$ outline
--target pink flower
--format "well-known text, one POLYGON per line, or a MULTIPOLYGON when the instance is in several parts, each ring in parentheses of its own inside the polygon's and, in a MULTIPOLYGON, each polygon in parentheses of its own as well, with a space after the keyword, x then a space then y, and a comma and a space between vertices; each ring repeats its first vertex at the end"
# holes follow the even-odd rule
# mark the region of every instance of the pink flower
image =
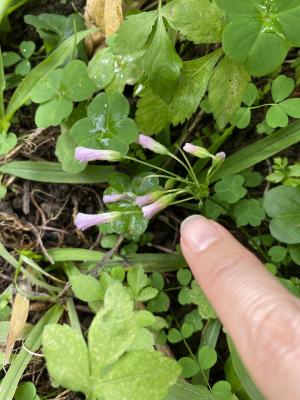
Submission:
POLYGON ((128 193, 123 193, 119 194, 112 194, 104 195, 103 197, 103 201, 106 205, 107 204, 118 202, 120 201, 129 199, 130 197, 128 193))
POLYGON ((155 215, 170 205, 174 200, 176 196, 177 195, 171 194, 164 196, 158 200, 151 204, 146 206, 142 207, 142 211, 145 218, 150 219, 155 215))
POLYGON ((77 147, 75 150, 75 157, 78 161, 82 162, 95 161, 93 160, 112 161, 117 161, 121 160, 122 156, 119 152, 111 150, 100 150, 82 147, 77 147))
POLYGON ((157 191, 141 196, 137 196, 135 200, 135 204, 140 207, 143 207, 157 200, 162 196, 163 192, 161 191, 157 191))
POLYGON ((146 149, 153 151, 155 153, 164 155, 168 155, 169 153, 168 149, 164 146, 149 136, 141 134, 140 133, 137 143, 139 144, 146 149))
POLYGON ((121 214, 120 212, 108 212, 110 213, 94 214, 90 214, 78 213, 75 220, 75 224, 78 229, 83 231, 95 225, 103 224, 112 222, 113 221, 118 218, 121 214))
POLYGON ((199 146, 194 145, 190 143, 186 143, 183 148, 184 151, 195 156, 199 158, 208 158, 212 156, 206 149, 199 146))

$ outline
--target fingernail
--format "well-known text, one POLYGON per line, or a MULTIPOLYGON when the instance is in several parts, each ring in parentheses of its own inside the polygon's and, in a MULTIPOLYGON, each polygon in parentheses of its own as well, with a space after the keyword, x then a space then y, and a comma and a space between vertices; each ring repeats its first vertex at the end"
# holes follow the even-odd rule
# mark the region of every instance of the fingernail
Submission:
POLYGON ((200 252, 206 249, 219 239, 220 233, 216 226, 213 222, 202 216, 198 215, 192 215, 182 222, 181 229, 181 238, 188 247, 194 252, 200 252))

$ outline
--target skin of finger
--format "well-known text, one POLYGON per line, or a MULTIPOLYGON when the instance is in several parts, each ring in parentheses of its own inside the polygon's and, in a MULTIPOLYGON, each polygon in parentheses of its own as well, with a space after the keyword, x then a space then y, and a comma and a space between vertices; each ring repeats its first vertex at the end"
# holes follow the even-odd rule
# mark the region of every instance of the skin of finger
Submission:
POLYGON ((197 280, 219 316, 225 328, 232 338, 243 361, 250 374, 266 398, 271 400, 288 399, 300 399, 300 302, 295 298, 269 273, 257 258, 237 241, 220 225, 212 221, 196 218, 182 228, 181 244, 183 253, 197 280), (202 224, 201 230, 210 228, 207 224, 213 224, 217 231, 217 237, 213 240, 207 240, 208 247, 196 249, 190 244, 199 230, 199 224, 202 224))

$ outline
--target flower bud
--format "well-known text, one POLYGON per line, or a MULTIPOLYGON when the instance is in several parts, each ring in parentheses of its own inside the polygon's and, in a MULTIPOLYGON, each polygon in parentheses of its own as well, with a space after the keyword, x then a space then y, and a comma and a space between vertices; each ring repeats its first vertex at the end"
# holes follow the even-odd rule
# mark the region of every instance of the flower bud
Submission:
POLYGON ((164 155, 168 155, 169 154, 169 150, 164 146, 152 138, 152 137, 141 134, 140 133, 137 143, 139 144, 144 148, 152 151, 155 153, 164 155))
POLYGON ((192 143, 186 143, 183 148, 184 151, 195 156, 199 158, 208 158, 212 157, 212 154, 208 152, 205 148, 191 144, 192 143))
POLYGON ((158 200, 153 203, 142 208, 143 214, 145 218, 150 219, 155 215, 161 211, 166 208, 173 202, 176 197, 177 196, 173 194, 169 194, 162 197, 158 200))
POLYGON ((85 162, 97 160, 106 161, 118 161, 122 159, 122 154, 116 151, 110 150, 100 150, 82 147, 77 147, 75 150, 75 159, 81 162, 85 162))
POLYGON ((128 193, 121 193, 119 194, 107 194, 103 196, 103 200, 104 204, 108 204, 117 202, 125 200, 128 200, 130 197, 128 193))
POLYGON ((120 217, 121 213, 119 212, 108 212, 110 213, 94 214, 90 214, 78 213, 75 220, 75 224, 78 229, 83 231, 93 226, 112 222, 118 218, 120 217))
POLYGON ((137 196, 135 200, 135 204, 140 207, 143 207, 154 202, 160 198, 163 194, 163 192, 161 191, 157 191, 141 196, 137 196))

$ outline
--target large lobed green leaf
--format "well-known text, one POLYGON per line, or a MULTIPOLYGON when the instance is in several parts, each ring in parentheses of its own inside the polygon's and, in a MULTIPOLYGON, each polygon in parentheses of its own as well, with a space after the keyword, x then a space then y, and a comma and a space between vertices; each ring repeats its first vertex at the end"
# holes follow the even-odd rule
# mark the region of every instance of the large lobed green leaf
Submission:
POLYGON ((215 69, 212 75, 209 86, 209 102, 212 108, 213 113, 219 127, 223 129, 232 118, 235 113, 240 106, 249 81, 250 81, 250 76, 244 68, 243 66, 238 64, 226 57, 224 57, 215 69))
POLYGON ((221 42, 222 36, 222 32, 224 25, 224 15, 220 8, 215 3, 208 0, 175 0, 168 3, 162 10, 163 14, 174 29, 180 32, 189 40, 197 44, 202 43, 216 43, 221 42))
POLYGON ((270 223, 270 229, 272 236, 283 243, 292 244, 296 244, 300 243, 300 189, 287 186, 280 186, 270 190, 265 194, 264 201, 264 208, 267 213, 272 219, 270 223))
POLYGON ((140 129, 144 132, 150 134, 160 132, 170 121, 174 126, 182 123, 193 115, 206 92, 212 72, 223 51, 219 49, 212 53, 197 60, 189 61, 184 63, 181 77, 173 99, 170 104, 166 103, 149 88, 145 89, 142 93, 137 105, 136 121, 140 129))

